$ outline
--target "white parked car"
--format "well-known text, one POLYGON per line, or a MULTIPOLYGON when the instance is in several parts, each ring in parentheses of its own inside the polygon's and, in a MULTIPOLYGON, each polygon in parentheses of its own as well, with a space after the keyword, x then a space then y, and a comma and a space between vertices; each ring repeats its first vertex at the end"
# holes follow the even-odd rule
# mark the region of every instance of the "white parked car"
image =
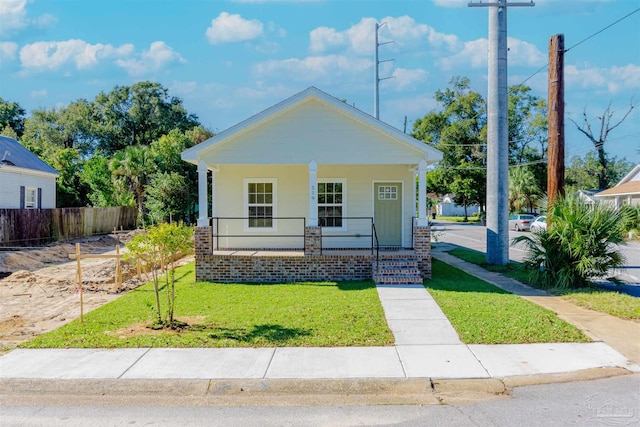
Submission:
POLYGON ((536 216, 529 214, 518 214, 516 215, 512 215, 509 219, 509 228, 518 231, 525 231, 530 229, 530 225, 534 220, 536 216))
POLYGON ((546 216, 539 216, 531 223, 530 227, 530 231, 534 232, 537 231, 546 231, 547 229, 547 225, 546 216))

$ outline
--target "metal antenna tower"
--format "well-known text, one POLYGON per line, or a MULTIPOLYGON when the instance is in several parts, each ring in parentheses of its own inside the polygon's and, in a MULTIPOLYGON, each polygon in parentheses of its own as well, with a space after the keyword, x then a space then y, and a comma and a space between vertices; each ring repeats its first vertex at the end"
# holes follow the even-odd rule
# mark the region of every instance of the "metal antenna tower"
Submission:
POLYGON ((519 2, 509 3, 505 0, 498 0, 493 2, 483 3, 468 3, 469 7, 489 7, 488 84, 487 115, 487 172, 486 259, 488 264, 505 265, 509 262, 508 199, 508 157, 509 153, 508 138, 508 104, 507 81, 507 7, 518 6, 535 6, 534 2, 519 2))
POLYGON ((378 38, 378 30, 386 24, 386 22, 379 24, 376 21, 375 26, 375 42, 374 65, 374 118, 379 119, 379 81, 395 78, 394 76, 379 78, 379 64, 385 62, 389 62, 394 61, 394 59, 382 60, 381 62, 378 58, 378 50, 379 46, 387 44, 394 43, 394 41, 390 41, 379 43, 378 38))

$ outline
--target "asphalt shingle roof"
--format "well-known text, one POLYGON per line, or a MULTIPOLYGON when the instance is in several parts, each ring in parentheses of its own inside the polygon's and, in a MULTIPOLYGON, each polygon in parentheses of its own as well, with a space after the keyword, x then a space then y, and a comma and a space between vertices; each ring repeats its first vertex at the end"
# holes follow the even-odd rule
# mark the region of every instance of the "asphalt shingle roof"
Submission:
POLYGON ((23 146, 17 141, 15 139, 3 136, 0 136, 0 163, 4 159, 6 164, 22 168, 40 171, 60 175, 57 171, 23 146))

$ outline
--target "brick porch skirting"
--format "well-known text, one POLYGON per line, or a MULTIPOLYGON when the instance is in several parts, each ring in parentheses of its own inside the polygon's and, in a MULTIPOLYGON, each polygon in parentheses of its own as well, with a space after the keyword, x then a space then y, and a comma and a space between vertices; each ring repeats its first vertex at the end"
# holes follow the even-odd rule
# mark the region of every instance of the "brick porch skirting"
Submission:
POLYGON ((273 283, 315 281, 331 281, 370 280, 372 276, 372 261, 376 256, 321 255, 309 256, 262 256, 220 255, 202 255, 196 257, 196 280, 223 283, 241 283, 246 282, 273 283))

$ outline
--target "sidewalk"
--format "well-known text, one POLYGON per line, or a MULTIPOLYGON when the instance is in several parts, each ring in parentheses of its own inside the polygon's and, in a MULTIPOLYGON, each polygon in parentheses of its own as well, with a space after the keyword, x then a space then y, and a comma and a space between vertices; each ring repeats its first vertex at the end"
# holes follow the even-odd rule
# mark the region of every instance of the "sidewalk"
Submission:
POLYGON ((560 297, 551 295, 541 290, 532 288, 517 281, 499 274, 490 272, 476 265, 464 261, 445 252, 448 244, 439 244, 433 251, 433 257, 458 268, 470 274, 546 308, 552 310, 557 316, 580 329, 588 336, 596 342, 602 342, 612 347, 626 357, 635 364, 640 365, 640 323, 622 319, 602 313, 582 308, 560 297))
MULTIPOLYGON (((456 332, 426 289, 419 285, 402 286, 390 285, 377 288, 388 323, 394 335, 396 344, 388 347, 290 348, 166 348, 106 349, 17 349, 0 358, 0 379, 90 380, 219 380, 232 379, 255 380, 300 379, 503 379, 507 377, 564 373, 604 367, 617 367, 640 373, 640 366, 629 359, 634 355, 633 350, 625 356, 604 342, 501 345, 465 345, 459 339, 456 332)), ((486 272, 484 279, 528 298, 552 298, 543 293, 518 283, 503 282, 500 275, 486 272)), ((476 275, 482 274, 470 267, 475 267, 436 250, 434 256, 476 275)), ((591 326, 592 336, 598 337, 599 329, 591 326)), ((558 305, 561 317, 566 307, 558 305)), ((630 341, 637 341, 638 333, 630 341)))

